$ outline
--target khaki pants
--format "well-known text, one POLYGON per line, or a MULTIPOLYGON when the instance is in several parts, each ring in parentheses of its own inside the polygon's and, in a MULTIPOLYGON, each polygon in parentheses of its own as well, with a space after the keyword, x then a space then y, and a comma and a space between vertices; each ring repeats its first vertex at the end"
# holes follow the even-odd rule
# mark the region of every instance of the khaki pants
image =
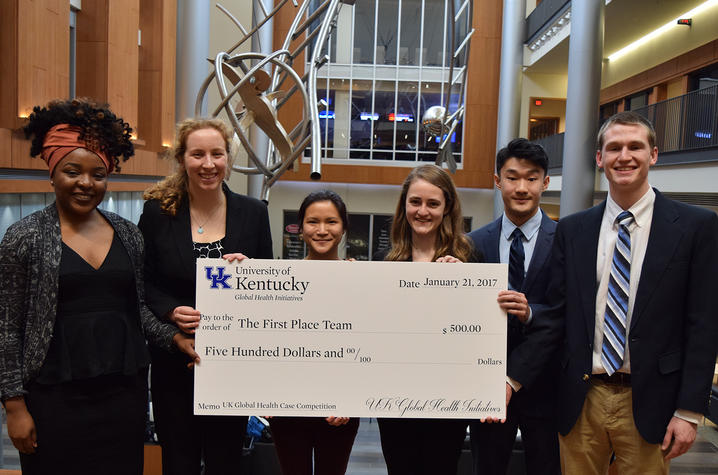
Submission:
POLYGON ((574 427, 567 436, 559 436, 562 473, 566 475, 605 475, 608 471, 611 454, 615 452, 616 458, 614 464, 618 474, 638 475, 661 474, 669 474, 669 462, 663 459, 664 454, 659 444, 650 444, 641 437, 634 423, 632 408, 632 391, 630 387, 610 384, 593 380, 581 413, 574 427))

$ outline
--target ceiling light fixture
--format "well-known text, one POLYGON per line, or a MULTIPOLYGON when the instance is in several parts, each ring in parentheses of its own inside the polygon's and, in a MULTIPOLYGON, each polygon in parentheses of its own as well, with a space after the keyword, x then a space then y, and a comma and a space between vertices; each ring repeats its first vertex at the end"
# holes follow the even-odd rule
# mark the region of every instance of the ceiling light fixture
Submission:
POLYGON ((667 23, 614 53, 608 57, 608 61, 614 61, 619 58, 666 32, 677 25, 677 20, 684 18, 692 18, 707 9, 718 5, 718 0, 708 0, 695 8, 673 19, 667 23))

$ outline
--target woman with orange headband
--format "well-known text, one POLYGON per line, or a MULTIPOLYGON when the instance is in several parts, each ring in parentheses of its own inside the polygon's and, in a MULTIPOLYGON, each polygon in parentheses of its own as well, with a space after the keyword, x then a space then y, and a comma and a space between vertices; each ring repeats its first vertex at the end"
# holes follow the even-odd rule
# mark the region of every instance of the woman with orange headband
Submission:
POLYGON ((19 451, 23 474, 71 473, 76 474, 142 474, 149 357, 144 339, 168 349, 173 345, 197 359, 190 340, 173 327, 158 320, 144 304, 142 237, 135 225, 116 215, 97 208, 106 193, 108 175, 120 165, 118 157, 129 158, 133 153, 129 126, 104 106, 86 100, 55 101, 43 108, 35 107, 24 132, 32 138, 31 155, 41 155, 47 164, 57 200, 47 208, 27 216, 9 228, 0 244, 0 399, 6 409, 9 436, 19 451))

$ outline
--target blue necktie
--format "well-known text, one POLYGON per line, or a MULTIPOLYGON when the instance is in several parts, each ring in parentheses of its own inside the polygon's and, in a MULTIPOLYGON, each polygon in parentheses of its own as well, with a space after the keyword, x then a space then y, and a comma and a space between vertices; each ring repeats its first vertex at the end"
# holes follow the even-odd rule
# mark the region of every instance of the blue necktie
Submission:
POLYGON ((509 261, 509 285, 512 290, 521 291, 524 279, 525 272, 524 267, 525 256, 523 244, 523 239, 524 235, 520 228, 516 227, 510 236, 512 240, 510 248, 509 261))
POLYGON ((633 214, 625 210, 616 217, 619 226, 615 249, 612 262, 609 281, 606 308, 604 318, 603 340, 601 361, 609 377, 622 366, 626 341, 626 327, 630 289, 631 242, 628 227, 634 220, 633 214))

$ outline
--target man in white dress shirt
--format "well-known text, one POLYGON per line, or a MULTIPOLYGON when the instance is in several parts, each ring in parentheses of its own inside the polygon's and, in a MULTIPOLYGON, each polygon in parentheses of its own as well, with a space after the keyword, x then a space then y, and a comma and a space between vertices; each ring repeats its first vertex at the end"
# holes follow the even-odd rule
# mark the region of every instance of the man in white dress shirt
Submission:
POLYGON ((707 411, 718 342, 718 320, 715 313, 714 295, 718 286, 718 216, 713 212, 667 199, 648 184, 649 168, 659 160, 652 123, 632 112, 622 112, 611 117, 599 130, 595 163, 602 169, 609 184, 608 200, 592 208, 562 219, 557 228, 552 255, 552 281, 547 298, 551 307, 540 316, 547 329, 555 329, 553 343, 559 345, 560 371, 558 388, 561 461, 564 474, 605 474, 613 451, 619 474, 668 473, 670 459, 688 451, 695 438, 697 425, 707 411))

